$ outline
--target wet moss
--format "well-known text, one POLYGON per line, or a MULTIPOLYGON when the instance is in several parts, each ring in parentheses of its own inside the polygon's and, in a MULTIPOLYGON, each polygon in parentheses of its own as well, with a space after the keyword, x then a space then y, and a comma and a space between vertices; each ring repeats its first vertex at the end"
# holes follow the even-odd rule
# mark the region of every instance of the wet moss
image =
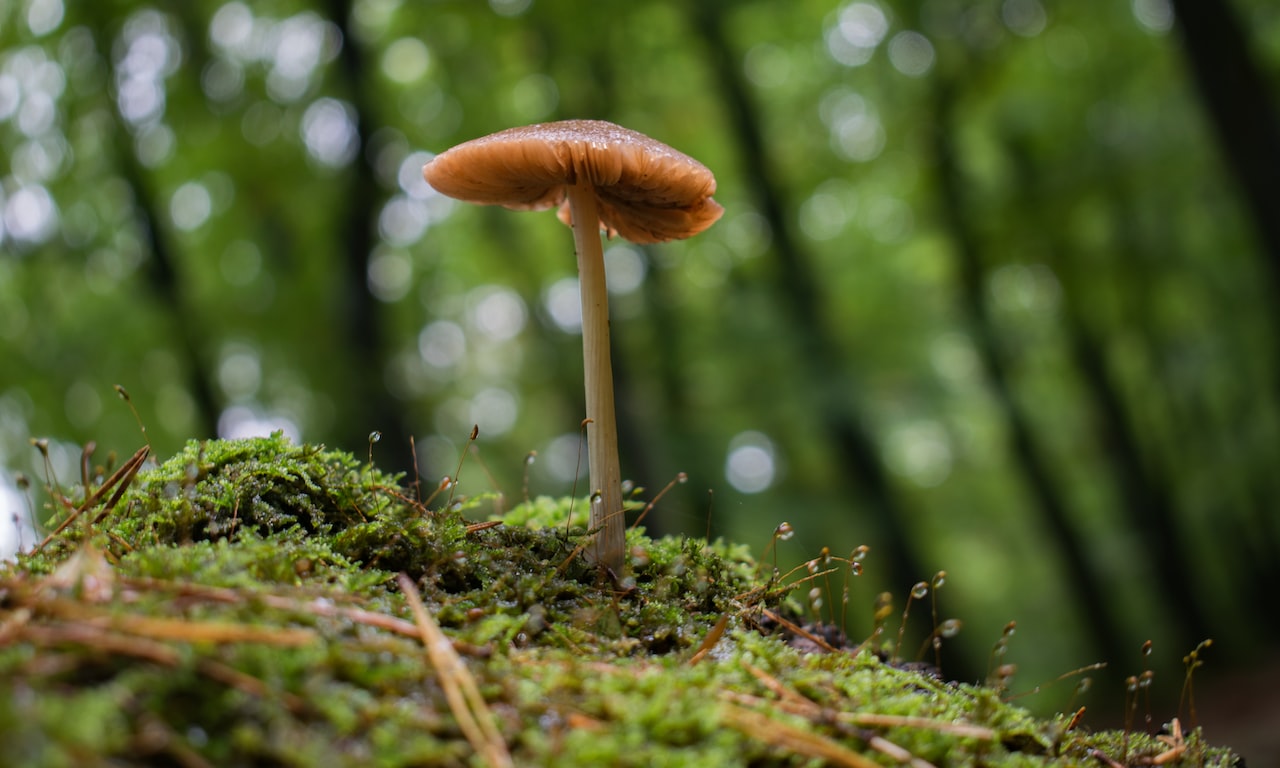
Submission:
MULTIPOLYGON (((814 652, 795 647, 764 612, 787 619, 786 590, 764 580, 744 548, 680 538, 650 539, 637 529, 628 533, 629 569, 617 579, 589 568, 580 556, 586 505, 580 500, 532 499, 495 521, 475 521, 484 500, 423 505, 400 481, 343 453, 293 444, 279 435, 263 439, 191 442, 180 454, 133 477, 124 493, 87 493, 65 530, 0 574, 0 765, 482 765, 442 670, 432 663, 396 577, 404 573, 445 633, 516 765, 771 765, 894 763, 886 741, 932 764, 1097 765, 1102 757, 1135 766, 1177 746, 1143 734, 1088 733, 1063 718, 1037 719, 987 688, 953 684, 884 662, 869 652, 814 652)), ((1231 765, 1230 751, 1210 748, 1193 731, 1167 765, 1231 765)))

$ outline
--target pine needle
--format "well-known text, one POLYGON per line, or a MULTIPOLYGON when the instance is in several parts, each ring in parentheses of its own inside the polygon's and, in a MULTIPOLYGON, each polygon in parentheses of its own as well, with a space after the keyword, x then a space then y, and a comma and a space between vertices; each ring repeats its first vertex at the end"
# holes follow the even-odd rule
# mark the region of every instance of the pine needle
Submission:
POLYGON ((720 709, 721 718, 724 723, 746 735, 791 752, 821 759, 829 764, 849 768, 880 768, 879 764, 828 738, 776 720, 766 715, 725 702, 720 709))
POLYGON ((448 639, 426 609, 412 580, 400 573, 397 582, 413 614, 431 665, 435 668, 450 708, 464 735, 481 758, 492 768, 504 768, 514 765, 504 739, 494 723, 493 716, 479 691, 476 681, 448 639))

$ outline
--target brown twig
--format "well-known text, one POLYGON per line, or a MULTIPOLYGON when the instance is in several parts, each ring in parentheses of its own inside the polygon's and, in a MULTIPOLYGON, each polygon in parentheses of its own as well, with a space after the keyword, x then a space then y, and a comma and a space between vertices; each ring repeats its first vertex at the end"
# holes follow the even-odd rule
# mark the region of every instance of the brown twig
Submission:
POLYGON ((75 506, 71 514, 52 532, 36 546, 33 552, 38 553, 69 526, 85 511, 93 507, 105 493, 119 483, 120 487, 103 510, 94 520, 95 524, 101 521, 115 506, 150 453, 150 448, 144 445, 135 454, 79 505, 75 506))
POLYGON ((286 708, 296 714, 306 710, 306 702, 300 697, 287 691, 275 691, 264 681, 220 662, 209 659, 199 659, 196 664, 197 669, 208 678, 257 698, 267 699, 278 695, 286 708))
POLYGON ((779 721, 755 711, 727 703, 722 703, 720 713, 721 721, 745 735, 791 752, 821 759, 830 764, 850 768, 881 768, 877 763, 828 738, 779 721))
MULTIPOLYGON (((120 581, 125 587, 139 589, 164 589, 171 590, 180 595, 216 602, 234 604, 252 600, 272 608, 323 617, 340 617, 350 621, 408 637, 419 638, 421 633, 415 623, 393 616, 350 606, 336 605, 326 600, 305 601, 277 595, 253 592, 248 594, 232 589, 191 583, 179 583, 147 578, 131 578, 120 581)), ((470 656, 485 657, 491 654, 491 649, 453 639, 452 644, 457 652, 470 656)))
POLYGON ((981 726, 916 716, 906 716, 872 713, 846 712, 837 712, 834 717, 839 721, 865 727, 902 727, 926 729, 954 735, 963 738, 972 738, 985 741, 994 741, 998 735, 994 730, 981 726))
MULTIPOLYGON (((914 716, 906 716, 871 713, 838 711, 822 706, 787 686, 765 671, 744 662, 742 666, 776 696, 777 700, 771 701, 747 694, 726 691, 721 694, 722 701, 751 706, 768 706, 816 722, 831 722, 857 726, 861 728, 878 727, 882 728, 901 727, 927 729, 964 738, 972 738, 984 741, 994 741, 998 735, 991 729, 974 725, 914 716)), ((871 748, 901 763, 909 763, 917 768, 923 768, 932 764, 910 754, 908 750, 877 734, 871 733, 862 737, 871 748)))
POLYGON ((691 666, 695 665, 705 657, 715 646, 723 635, 728 625, 730 616, 726 612, 718 621, 708 633, 700 644, 698 649, 690 659, 688 664, 691 666))
POLYGON ((830 653, 839 653, 840 651, 825 640, 773 611, 767 608, 761 608, 762 615, 777 623, 789 631, 814 643, 820 648, 830 653))
POLYGON ((790 705, 791 711, 812 718, 821 715, 821 707, 816 703, 787 687, 779 680, 761 669, 743 661, 742 665, 749 673, 763 684, 766 688, 777 696, 780 701, 790 705))
POLYGON ((451 711, 468 741, 484 761, 495 768, 504 768, 513 764, 504 739, 494 723, 492 714, 478 688, 475 679, 425 607, 414 583, 404 573, 397 576, 397 582, 414 616, 430 663, 436 671, 451 711))
POLYGON ((19 634, 20 638, 37 645, 50 646, 66 644, 86 646, 109 653, 141 659, 168 667, 177 667, 182 659, 180 653, 172 646, 144 637, 115 632, 103 628, 85 624, 32 624, 23 627, 19 634))

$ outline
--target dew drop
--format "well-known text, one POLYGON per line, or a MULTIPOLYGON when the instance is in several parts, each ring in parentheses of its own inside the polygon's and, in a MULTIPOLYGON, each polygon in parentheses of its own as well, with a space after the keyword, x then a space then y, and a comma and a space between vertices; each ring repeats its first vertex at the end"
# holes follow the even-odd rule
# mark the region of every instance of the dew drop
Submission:
POLYGON ((854 561, 850 563, 850 570, 854 576, 858 576, 862 575, 863 571, 863 566, 859 561, 854 561))
POLYGON ((952 618, 946 620, 940 624, 937 631, 939 636, 945 638, 953 638, 960 632, 963 622, 959 619, 952 618))
POLYGON ((1150 656, 1152 652, 1153 648, 1153 643, 1151 640, 1147 640, 1142 644, 1141 652, 1144 657, 1150 656))
POLYGON ((1131 676, 1125 679, 1126 690, 1130 693, 1133 693, 1137 691, 1138 685, 1137 677, 1131 676))
POLYGON ((1091 688, 1093 680, 1088 677, 1084 677, 1078 683, 1075 690, 1077 695, 1085 693, 1091 688))
POLYGON ((530 451, 526 456, 524 460, 525 465, 529 466, 535 463, 536 459, 537 453, 536 451, 530 451))
POLYGON ((819 563, 817 559, 813 559, 806 562, 806 569, 811 575, 816 574, 819 570, 819 563))
POLYGON ((851 562, 859 563, 864 560, 869 552, 869 547, 866 545, 860 545, 854 549, 850 556, 851 562))
POLYGON ((382 437, 381 431, 375 431, 370 432, 368 439, 369 443, 376 443, 380 441, 382 437))
POLYGON ((775 539, 782 540, 789 540, 794 534, 794 527, 788 522, 782 522, 776 527, 773 535, 775 539))
POLYGON ((922 581, 914 585, 911 591, 911 596, 913 599, 920 600, 927 596, 929 588, 929 584, 922 581))
POLYGON ((1002 634, 1006 639, 1014 635, 1016 631, 1016 621, 1009 621, 1005 626, 1002 634))
POLYGON ((677 474, 676 478, 678 483, 686 483, 688 479, 688 475, 682 471, 677 474))
POLYGON ((932 584, 934 589, 936 590, 942 587, 945 583, 947 576, 946 570, 941 570, 934 576, 932 584))

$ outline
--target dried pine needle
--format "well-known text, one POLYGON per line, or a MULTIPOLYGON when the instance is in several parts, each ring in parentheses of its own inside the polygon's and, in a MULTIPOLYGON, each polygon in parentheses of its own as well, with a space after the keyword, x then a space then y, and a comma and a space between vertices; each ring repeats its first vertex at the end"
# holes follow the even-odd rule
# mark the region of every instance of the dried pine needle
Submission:
POLYGON ((757 712, 724 702, 719 710, 722 722, 746 735, 791 752, 821 759, 830 764, 850 768, 881 768, 877 763, 827 738, 779 721, 757 712))
POLYGON ((403 573, 397 579, 400 589, 414 616, 431 665, 435 668, 451 710, 466 738, 486 763, 494 768, 503 768, 513 764, 504 739, 494 724, 493 716, 482 696, 474 679, 449 640, 429 614, 413 582, 403 573))

